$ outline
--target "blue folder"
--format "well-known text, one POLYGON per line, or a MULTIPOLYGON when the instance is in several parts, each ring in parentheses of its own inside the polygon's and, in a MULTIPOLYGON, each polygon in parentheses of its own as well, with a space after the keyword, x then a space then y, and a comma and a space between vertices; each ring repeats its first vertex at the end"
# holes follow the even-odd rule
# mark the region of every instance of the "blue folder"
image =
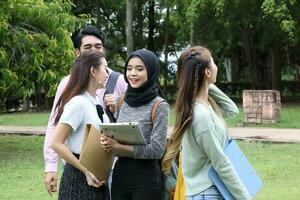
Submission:
MULTIPOLYGON (((234 140, 229 140, 229 141, 225 147, 224 151, 230 160, 238 175, 242 182, 245 186, 249 193, 251 197, 254 197, 255 195, 259 190, 262 186, 263 184, 261 180, 258 176, 238 145, 234 140)), ((214 169, 213 166, 209 171, 208 173, 213 182, 220 192, 224 198, 226 200, 234 200, 234 198, 231 193, 219 177, 217 173, 214 169)))

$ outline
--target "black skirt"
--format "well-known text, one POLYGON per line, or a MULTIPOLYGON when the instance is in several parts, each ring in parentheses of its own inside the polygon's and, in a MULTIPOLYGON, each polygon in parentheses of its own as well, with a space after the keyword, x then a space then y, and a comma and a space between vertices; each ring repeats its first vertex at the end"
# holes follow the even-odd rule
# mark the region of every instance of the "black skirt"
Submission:
POLYGON ((108 186, 104 185, 99 188, 94 187, 88 185, 85 175, 79 170, 71 165, 67 163, 66 163, 64 167, 64 170, 61 179, 59 189, 59 195, 58 199, 61 200, 109 200, 109 191, 108 186))
POLYGON ((160 166, 160 161, 156 160, 144 159, 137 159, 125 158, 119 157, 116 163, 113 171, 112 180, 112 200, 162 200, 162 174, 160 166))

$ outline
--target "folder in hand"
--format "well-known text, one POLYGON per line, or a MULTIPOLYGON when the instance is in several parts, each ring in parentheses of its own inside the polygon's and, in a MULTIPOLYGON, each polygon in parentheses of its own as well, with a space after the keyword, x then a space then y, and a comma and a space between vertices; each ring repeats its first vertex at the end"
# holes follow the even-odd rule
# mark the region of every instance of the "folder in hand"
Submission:
POLYGON ((99 179, 99 180, 104 181, 107 183, 110 172, 114 161, 114 157, 111 152, 107 152, 101 147, 100 140, 101 133, 93 125, 89 124, 85 125, 85 129, 81 150, 80 157, 79 159, 81 164, 84 166, 99 179))
POLYGON ((101 132, 102 130, 103 134, 116 140, 120 143, 124 144, 143 145, 147 144, 146 143, 144 137, 138 125, 138 122, 125 122, 121 123, 104 123, 100 124, 101 132))
MULTIPOLYGON (((239 147, 235 140, 229 140, 229 141, 225 147, 224 151, 226 155, 227 155, 236 171, 240 179, 248 191, 251 197, 254 197, 257 192, 259 191, 263 184, 261 180, 239 147)), ((225 200, 234 200, 234 198, 223 182, 219 177, 217 173, 214 169, 212 166, 208 173, 213 182, 220 192, 225 200)))

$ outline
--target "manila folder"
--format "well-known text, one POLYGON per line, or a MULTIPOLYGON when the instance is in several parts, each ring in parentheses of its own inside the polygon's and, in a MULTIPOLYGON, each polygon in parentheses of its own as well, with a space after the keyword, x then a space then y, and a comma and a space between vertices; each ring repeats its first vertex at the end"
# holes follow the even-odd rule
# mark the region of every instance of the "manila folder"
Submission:
POLYGON ((110 172, 111 169, 114 161, 114 157, 111 152, 107 152, 101 147, 100 140, 101 133, 93 125, 89 124, 86 124, 83 139, 79 161, 85 167, 99 179, 99 180, 104 181, 107 183, 110 172))

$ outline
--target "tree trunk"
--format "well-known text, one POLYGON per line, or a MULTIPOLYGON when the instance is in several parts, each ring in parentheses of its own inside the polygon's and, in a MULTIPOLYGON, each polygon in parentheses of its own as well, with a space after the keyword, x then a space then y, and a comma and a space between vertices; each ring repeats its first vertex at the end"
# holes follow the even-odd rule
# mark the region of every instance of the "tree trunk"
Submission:
POLYGON ((272 80, 272 89, 281 91, 281 56, 282 54, 280 52, 280 44, 276 43, 275 45, 276 46, 272 48, 272 61, 271 68, 272 80))
POLYGON ((22 111, 27 112, 29 111, 30 106, 30 102, 28 97, 24 97, 23 100, 23 102, 22 111))
POLYGON ((232 66, 231 59, 227 58, 225 58, 224 63, 226 71, 226 73, 227 81, 230 82, 232 81, 232 66))
POLYGON ((195 42, 194 37, 194 26, 193 21, 191 25, 190 36, 190 45, 193 46, 195 42))
POLYGON ((102 23, 101 20, 102 18, 100 10, 101 8, 99 0, 96 0, 96 27, 101 30, 102 30, 102 26, 101 28, 102 23))
POLYGON ((268 82, 269 79, 267 71, 267 65, 262 65, 264 64, 259 65, 257 59, 256 50, 253 41, 253 36, 251 28, 247 27, 246 27, 242 29, 243 31, 243 36, 245 53, 247 58, 248 64, 250 68, 250 75, 253 89, 269 89, 268 82))
POLYGON ((145 46, 143 40, 143 23, 144 19, 142 10, 143 4, 143 0, 138 0, 137 3, 137 7, 136 5, 137 11, 136 13, 137 21, 135 40, 135 47, 139 49, 144 47, 145 46))
POLYGON ((49 97, 46 96, 48 95, 45 95, 44 100, 44 110, 48 111, 49 109, 50 111, 50 106, 49 97))
POLYGON ((155 20, 155 1, 153 0, 149 0, 149 4, 148 17, 149 21, 148 28, 148 49, 152 51, 155 51, 154 46, 154 36, 155 20))
POLYGON ((294 75, 294 80, 298 81, 299 79, 300 81, 300 66, 299 65, 295 65, 296 73, 294 75))
POLYGON ((256 67, 255 59, 255 55, 253 47, 251 41, 252 43, 252 38, 250 38, 250 36, 247 30, 247 28, 245 28, 243 34, 244 37, 243 37, 245 45, 244 44, 245 52, 247 59, 250 70, 250 75, 251 81, 253 85, 253 89, 258 89, 258 83, 257 83, 254 75, 253 75, 255 71, 256 67))
POLYGON ((133 16, 133 0, 127 0, 126 17, 126 25, 125 23, 126 31, 126 39, 127 53, 127 57, 132 53, 133 49, 133 16))
POLYGON ((170 10, 169 6, 167 6, 165 22, 165 33, 164 50, 164 54, 165 58, 164 62, 163 77, 163 86, 164 96, 167 97, 167 93, 168 75, 168 68, 169 64, 168 60, 169 48, 169 15, 170 10))

